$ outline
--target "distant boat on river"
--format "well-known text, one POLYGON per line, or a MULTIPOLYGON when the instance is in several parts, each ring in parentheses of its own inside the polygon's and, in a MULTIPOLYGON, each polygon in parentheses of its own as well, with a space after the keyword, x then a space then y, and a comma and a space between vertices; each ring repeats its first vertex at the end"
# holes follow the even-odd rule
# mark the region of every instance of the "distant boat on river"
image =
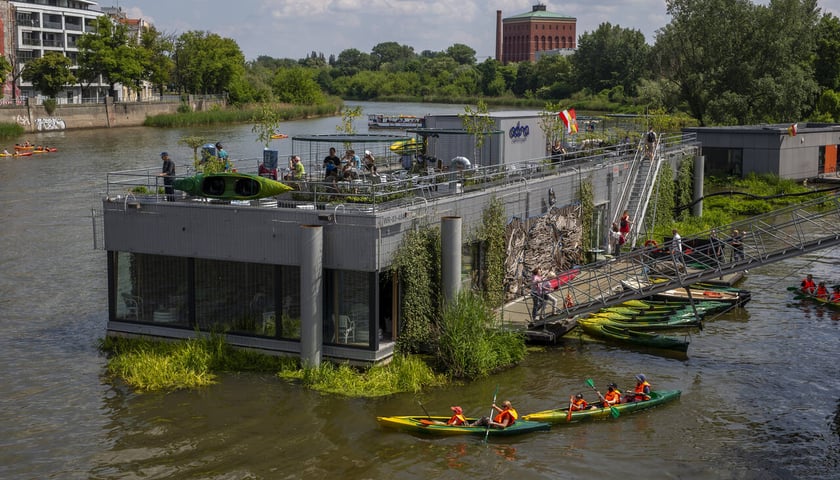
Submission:
POLYGON ((368 114, 368 127, 372 129, 404 129, 422 128, 425 126, 425 118, 412 115, 399 115, 377 114, 368 114))

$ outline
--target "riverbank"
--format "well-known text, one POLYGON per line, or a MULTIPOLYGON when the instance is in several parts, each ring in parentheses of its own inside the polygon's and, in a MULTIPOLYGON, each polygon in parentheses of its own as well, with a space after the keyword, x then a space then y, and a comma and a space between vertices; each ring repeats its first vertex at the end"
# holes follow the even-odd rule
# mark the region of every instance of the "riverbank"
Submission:
MULTIPOLYGON (((84 129, 148 126, 172 128, 202 125, 219 125, 251 122, 259 106, 229 107, 222 97, 205 98, 187 95, 183 101, 138 102, 114 102, 108 97, 101 103, 58 105, 53 113, 49 114, 43 106, 28 102, 21 104, 0 107, 0 124, 19 125, 27 133, 84 129)), ((278 107, 278 118, 283 121, 337 115, 343 106, 341 99, 333 99, 323 104, 312 106, 287 105, 278 107)))

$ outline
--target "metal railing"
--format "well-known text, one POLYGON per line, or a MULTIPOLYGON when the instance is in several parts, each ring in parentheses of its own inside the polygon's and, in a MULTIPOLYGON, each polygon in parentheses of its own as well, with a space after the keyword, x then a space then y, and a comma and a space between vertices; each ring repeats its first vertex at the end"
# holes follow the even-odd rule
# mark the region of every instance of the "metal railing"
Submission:
MULTIPOLYGON (((629 300, 645 298, 668 290, 715 279, 725 275, 746 270, 818 250, 840 245, 840 196, 832 194, 717 228, 717 232, 733 232, 733 235, 724 235, 713 241, 710 231, 682 239, 683 249, 681 253, 669 245, 659 245, 640 248, 612 259, 579 267, 578 276, 552 293, 560 306, 568 293, 572 306, 560 308, 558 314, 547 318, 536 324, 541 325, 555 320, 592 312, 629 300), (733 236, 736 230, 742 232, 740 237, 733 236)), ((522 279, 521 293, 527 292, 526 280, 522 279)), ((523 294, 518 301, 525 301, 529 297, 523 294)))

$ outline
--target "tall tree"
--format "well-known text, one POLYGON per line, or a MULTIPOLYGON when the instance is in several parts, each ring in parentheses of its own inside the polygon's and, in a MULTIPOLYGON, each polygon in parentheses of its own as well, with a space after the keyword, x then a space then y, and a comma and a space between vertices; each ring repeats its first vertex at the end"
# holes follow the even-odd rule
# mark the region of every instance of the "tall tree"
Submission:
POLYGON ((703 124, 743 124, 795 120, 814 104, 815 88, 810 63, 814 50, 814 31, 817 18, 815 0, 775 0, 767 7, 755 5, 748 0, 668 0, 666 6, 673 20, 658 32, 653 57, 657 72, 679 88, 679 101, 687 104, 691 114, 703 124))
POLYGON ((645 71, 650 47, 645 42, 644 36, 639 30, 627 29, 608 23, 602 23, 595 32, 581 34, 576 52, 570 57, 574 68, 576 85, 580 88, 586 88, 595 93, 618 86, 623 87, 625 92, 634 93, 645 71))
POLYGON ((402 63, 416 57, 413 47, 402 45, 392 41, 378 44, 374 46, 371 52, 371 57, 374 63, 373 68, 380 68, 383 64, 392 63, 402 63))
POLYGON ((70 69, 72 61, 59 52, 48 52, 42 57, 34 59, 27 62, 22 73, 22 79, 32 83, 36 90, 40 91, 42 94, 54 99, 57 94, 67 86, 76 83, 76 79, 70 69))
POLYGON ((78 39, 77 44, 79 50, 78 59, 79 67, 77 71, 78 77, 87 84, 96 83, 100 74, 110 86, 110 95, 115 96, 115 85, 119 83, 138 90, 143 76, 143 58, 136 42, 129 39, 127 27, 120 23, 115 23, 105 14, 96 19, 95 30, 91 33, 85 33, 78 39))
POLYGON ((324 96, 317 82, 314 80, 315 70, 300 67, 289 69, 281 69, 277 71, 272 82, 272 87, 275 94, 279 101, 295 104, 306 105, 311 105, 319 103, 324 100, 324 96))
POLYGON ((244 55, 235 41, 210 32, 194 31, 188 31, 179 36, 175 43, 175 61, 178 86, 187 93, 215 94, 228 92, 232 82, 244 75, 245 69, 244 55))
POLYGON ((140 43, 143 55, 144 78, 157 88, 159 93, 163 94, 166 86, 171 80, 174 67, 174 62, 171 57, 174 49, 174 41, 171 35, 165 35, 152 27, 142 32, 140 43))
POLYGON ((475 65, 476 61, 476 51, 467 45, 456 43, 446 49, 445 54, 455 60, 458 64, 465 65, 475 65))
POLYGON ((821 17, 817 29, 817 37, 816 56, 814 60, 815 72, 816 79, 819 85, 825 89, 840 90, 840 19, 829 13, 821 17))

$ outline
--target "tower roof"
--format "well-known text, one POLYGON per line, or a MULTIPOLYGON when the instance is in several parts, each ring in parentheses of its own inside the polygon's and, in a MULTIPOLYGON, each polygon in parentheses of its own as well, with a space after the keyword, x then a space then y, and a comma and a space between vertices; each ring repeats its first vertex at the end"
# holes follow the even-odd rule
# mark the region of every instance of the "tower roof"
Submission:
POLYGON ((576 18, 550 12, 546 10, 544 5, 535 5, 531 11, 505 18, 504 21, 513 20, 525 20, 529 19, 540 20, 576 20, 576 18))

